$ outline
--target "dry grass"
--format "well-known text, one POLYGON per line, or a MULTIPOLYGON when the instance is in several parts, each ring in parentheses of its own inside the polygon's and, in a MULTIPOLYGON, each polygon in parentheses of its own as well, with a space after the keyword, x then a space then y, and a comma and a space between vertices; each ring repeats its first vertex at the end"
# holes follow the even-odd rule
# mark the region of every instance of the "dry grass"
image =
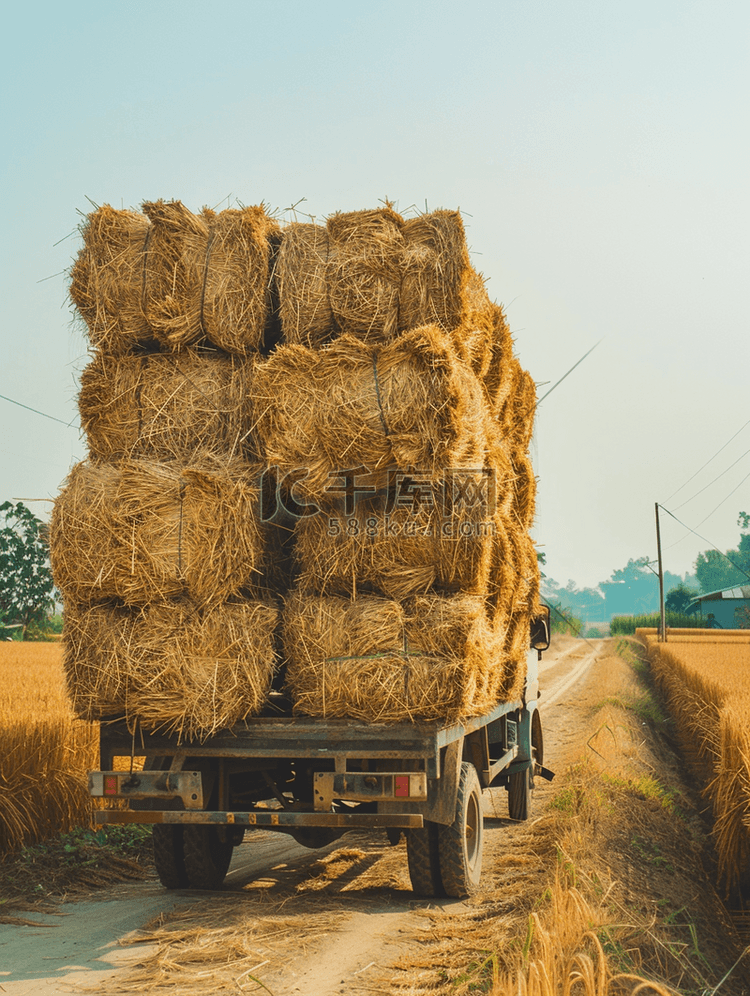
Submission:
POLYGON ((186 349, 178 353, 156 353, 119 357, 103 352, 98 353, 82 373, 78 406, 91 458, 108 461, 132 457, 171 458, 189 459, 204 450, 222 452, 252 460, 258 459, 251 430, 252 361, 236 359, 214 351, 186 349))
POLYGON ((105 605, 66 610, 65 669, 76 713, 88 719, 123 716, 130 726, 173 733, 184 739, 204 739, 263 709, 277 664, 273 636, 278 617, 278 608, 269 602, 239 601, 203 609, 186 602, 147 606, 138 610, 105 605))
POLYGON ((286 472, 304 468, 309 474, 296 485, 298 490, 320 498, 335 481, 333 476, 348 468, 365 468, 372 474, 379 473, 384 481, 387 468, 417 469, 431 481, 442 480, 448 468, 483 467, 486 411, 479 382, 455 356, 450 342, 437 327, 426 327, 407 334, 382 347, 370 346, 348 335, 317 351, 293 345, 279 348, 269 361, 256 368, 255 395, 258 433, 264 445, 268 463, 286 472))
POLYGON ((681 740, 693 759, 701 762, 709 779, 705 790, 712 803, 715 823, 714 831, 721 879, 728 889, 738 885, 746 886, 750 880, 750 737, 747 726, 747 712, 750 707, 750 635, 740 631, 719 632, 712 630, 670 631, 667 643, 660 643, 655 633, 639 629, 635 634, 646 645, 654 675, 677 722, 681 740))
POLYGON ((342 920, 344 914, 327 911, 310 911, 303 917, 286 914, 283 901, 269 909, 269 901, 254 903, 245 895, 238 899, 219 898, 204 900, 199 908, 183 909, 167 918, 161 916, 146 928, 130 934, 123 945, 152 944, 138 965, 123 976, 108 981, 108 993, 115 994, 168 992, 180 996, 196 996, 200 994, 268 992, 259 980, 272 968, 287 960, 290 948, 298 955, 308 950, 313 957, 317 946, 342 920))
POLYGON ((86 787, 86 772, 96 766, 98 758, 98 729, 93 724, 76 721, 67 698, 59 644, 0 642, 0 855, 40 840, 54 832, 67 830, 90 819, 91 803, 86 787))
POLYGON ((74 468, 54 505, 51 532, 51 556, 55 581, 66 598, 77 604, 116 598, 132 606, 161 601, 184 594, 202 603, 219 603, 253 582, 263 555, 263 538, 258 521, 258 489, 253 483, 253 468, 240 460, 224 461, 207 453, 187 464, 130 459, 116 463, 80 463, 74 468))

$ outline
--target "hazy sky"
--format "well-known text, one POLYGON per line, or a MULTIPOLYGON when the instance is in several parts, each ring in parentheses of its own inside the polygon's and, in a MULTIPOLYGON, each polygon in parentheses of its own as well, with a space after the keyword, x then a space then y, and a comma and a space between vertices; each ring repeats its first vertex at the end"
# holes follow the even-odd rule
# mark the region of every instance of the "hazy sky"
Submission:
MULTIPOLYGON (((417 0, 241 2, 34 2, 6 8, 3 111, 5 216, 0 394, 59 418, 71 428, 0 400, 0 499, 52 499, 72 464, 84 455, 75 406, 78 376, 86 361, 86 338, 71 322, 65 273, 80 245, 75 227, 93 202, 136 207, 145 199, 179 198, 194 210, 238 199, 282 209, 305 197, 303 208, 321 219, 331 211, 374 207, 387 196, 399 206, 462 208, 475 264, 487 277, 491 296, 506 305, 519 357, 545 391, 599 339, 601 344, 539 408, 533 455, 539 486, 536 538, 547 552, 547 572, 562 583, 595 584, 633 556, 655 556, 654 501, 659 501, 722 550, 738 543, 737 511, 750 509, 750 439, 748 298, 750 7, 745 1, 633 0, 500 0, 459 4, 417 0), (669 497, 737 432, 736 438, 673 498, 669 497)), ((665 567, 683 574, 706 545, 665 515, 665 567)), ((42 501, 31 508, 46 517, 50 506, 42 501)))

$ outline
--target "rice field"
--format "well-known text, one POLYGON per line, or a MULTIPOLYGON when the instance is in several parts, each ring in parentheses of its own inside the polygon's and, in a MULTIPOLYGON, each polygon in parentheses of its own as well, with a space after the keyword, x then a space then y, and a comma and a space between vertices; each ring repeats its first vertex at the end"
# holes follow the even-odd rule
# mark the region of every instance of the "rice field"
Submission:
POLYGON ((746 721, 750 704, 750 632, 741 630, 719 632, 715 630, 669 631, 667 643, 659 643, 655 630, 640 629, 635 634, 647 648, 653 674, 676 721, 683 748, 690 759, 699 765, 706 780, 705 792, 713 807, 715 840, 718 857, 720 879, 728 890, 750 883, 750 730, 746 721))
POLYGON ((62 646, 58 643, 0 642, 0 856, 53 834, 89 822, 92 806, 86 788, 86 773, 98 764, 98 726, 75 719, 67 699, 62 664, 62 646))

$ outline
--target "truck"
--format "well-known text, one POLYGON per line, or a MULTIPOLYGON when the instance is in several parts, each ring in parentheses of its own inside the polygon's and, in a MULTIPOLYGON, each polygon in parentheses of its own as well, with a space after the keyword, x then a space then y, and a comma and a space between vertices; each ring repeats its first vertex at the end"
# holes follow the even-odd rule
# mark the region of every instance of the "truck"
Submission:
POLYGON ((179 736, 128 728, 122 721, 100 723, 100 769, 89 774, 89 792, 102 806, 94 813, 97 825, 152 824, 154 859, 160 881, 168 889, 220 889, 235 849, 255 829, 285 833, 307 848, 324 847, 350 831, 384 830, 393 845, 405 835, 408 870, 416 895, 466 898, 478 889, 482 870, 483 840, 482 792, 499 787, 507 789, 509 817, 513 820, 529 819, 534 779, 555 777, 544 765, 543 733, 539 707, 538 663, 550 643, 550 610, 545 606, 530 620, 526 680, 520 699, 500 703, 487 713, 453 722, 419 722, 375 723, 294 715, 282 692, 272 692, 263 712, 203 741, 183 741, 179 736))

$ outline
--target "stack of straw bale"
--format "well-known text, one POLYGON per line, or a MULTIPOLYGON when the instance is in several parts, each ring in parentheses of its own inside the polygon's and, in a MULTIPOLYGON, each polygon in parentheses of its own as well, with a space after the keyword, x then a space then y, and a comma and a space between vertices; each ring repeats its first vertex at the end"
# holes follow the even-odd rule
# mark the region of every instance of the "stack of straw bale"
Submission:
POLYGON ((98 208, 83 227, 84 247, 73 268, 71 295, 88 328, 95 354, 82 379, 79 404, 91 458, 73 470, 54 512, 52 549, 55 577, 66 598, 66 667, 74 702, 84 716, 124 715, 133 723, 200 738, 260 711, 275 674, 274 634, 278 611, 270 592, 285 595, 282 635, 288 687, 297 712, 378 721, 457 718, 518 697, 523 687, 530 615, 538 600, 538 569, 529 531, 534 515, 535 480, 528 453, 536 401, 533 382, 518 364, 503 309, 490 300, 482 277, 472 268, 459 212, 439 210, 406 220, 392 208, 332 214, 324 225, 294 222, 281 229, 262 207, 194 214, 180 202, 153 201, 140 212, 98 208))
POLYGON ((259 514, 261 455, 253 429, 253 374, 273 320, 270 284, 280 228, 261 207, 193 214, 180 202, 145 202, 142 213, 100 207, 89 216, 82 230, 84 245, 72 269, 71 296, 87 326, 94 354, 82 377, 79 408, 90 457, 73 469, 54 507, 51 544, 54 575, 66 603, 65 666, 72 698, 82 717, 121 715, 131 724, 202 738, 262 709, 276 669, 274 634, 279 608, 268 595, 265 575, 270 556, 259 514))
POLYGON ((372 721, 453 718, 517 697, 523 688, 530 616, 538 602, 538 567, 528 531, 533 521, 535 481, 528 453, 536 399, 533 382, 518 364, 503 309, 491 302, 481 277, 471 268, 460 214, 441 210, 406 222, 388 206, 382 210, 333 215, 324 226, 294 223, 284 230, 277 263, 278 296, 285 343, 255 372, 256 427, 268 460, 306 508, 293 530, 298 582, 283 607, 283 642, 288 663, 287 680, 297 711, 320 716, 349 716, 372 721), (446 500, 456 474, 472 495, 484 494, 484 501, 446 500), (420 496, 416 505, 399 501, 399 481, 411 475, 420 496), (359 489, 355 507, 346 504, 347 485, 359 489))

